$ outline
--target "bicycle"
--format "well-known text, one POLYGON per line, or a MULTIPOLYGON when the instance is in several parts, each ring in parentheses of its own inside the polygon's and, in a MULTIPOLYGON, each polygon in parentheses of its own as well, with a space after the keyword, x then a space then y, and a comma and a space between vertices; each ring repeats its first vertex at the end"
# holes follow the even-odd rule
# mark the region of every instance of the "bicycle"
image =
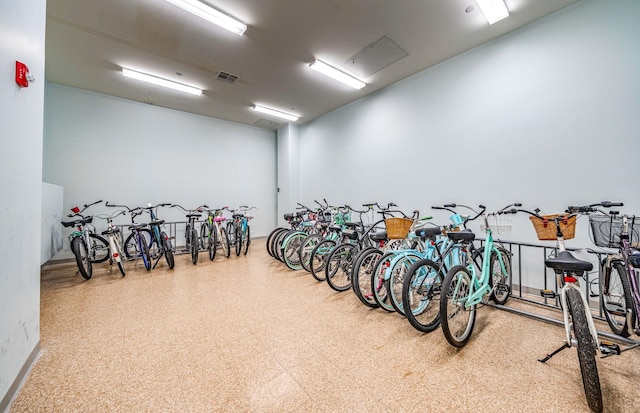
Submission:
MULTIPOLYGON (((382 214, 383 218, 373 223, 366 228, 362 222, 362 218, 360 223, 345 223, 348 229, 341 231, 345 241, 333 248, 326 259, 325 272, 325 278, 330 287, 336 291, 342 292, 352 288, 352 269, 358 255, 364 251, 373 247, 373 243, 388 237, 382 226, 386 218, 391 216, 395 213, 403 213, 398 210, 390 210, 390 206, 397 206, 391 202, 386 208, 382 208, 378 213, 382 214), (376 236, 373 231, 379 229, 380 234, 376 236)), ((352 211, 362 215, 373 210, 374 205, 380 207, 376 204, 365 204, 368 210, 359 211, 347 206, 352 211)), ((407 221, 412 221, 404 216, 407 221)))
MULTIPOLYGON (((122 274, 123 278, 126 274, 124 266, 123 257, 125 257, 123 245, 123 241, 120 229, 113 224, 113 219, 118 216, 127 213, 123 210, 119 210, 110 215, 103 214, 101 215, 95 215, 95 217, 106 220, 107 222, 108 229, 102 232, 102 235, 107 236, 110 254, 109 260, 111 267, 115 261, 121 274, 122 274)), ((108 204, 107 200, 106 204, 108 204)))
POLYGON ((223 223, 226 219, 222 214, 224 210, 229 208, 225 206, 225 207, 213 210, 206 207, 207 216, 206 221, 202 224, 200 232, 203 246, 208 250, 210 260, 213 261, 216 255, 217 249, 221 247, 226 258, 230 257, 230 246, 226 230, 223 225, 223 223))
POLYGON ((473 221, 482 215, 484 223, 483 228, 486 234, 482 255, 481 268, 474 258, 480 253, 476 251, 473 242, 476 235, 472 232, 465 232, 451 233, 450 238, 454 241, 459 242, 467 252, 467 265, 457 265, 450 269, 443 280, 439 314, 441 327, 447 341, 454 347, 462 347, 466 345, 472 334, 475 322, 477 306, 490 299, 498 304, 505 305, 510 293, 511 265, 509 252, 501 246, 497 246, 493 237, 493 232, 500 233, 510 232, 512 222, 499 220, 499 216, 505 214, 513 214, 517 212, 514 206, 518 207, 522 205, 516 202, 494 213, 486 214, 486 206, 480 205, 481 212, 470 209, 476 213, 475 218, 469 218, 466 222, 473 221), (481 273, 477 273, 476 267, 481 273))
POLYGON ((601 412, 603 408, 601 389, 595 356, 597 350, 605 357, 616 355, 631 348, 621 350, 619 345, 599 339, 587 299, 579 285, 579 279, 583 277, 594 268, 591 262, 579 260, 566 250, 565 241, 574 237, 576 217, 580 214, 587 214, 598 206, 607 207, 622 206, 622 203, 605 202, 579 207, 568 207, 565 214, 545 215, 540 215, 540 209, 533 212, 525 210, 519 210, 529 214, 539 239, 544 240, 556 239, 556 246, 555 255, 545 259, 545 266, 553 270, 556 276, 556 292, 549 290, 542 290, 541 295, 546 298, 560 298, 560 305, 562 309, 566 338, 562 346, 537 361, 544 363, 566 348, 576 347, 587 404, 594 411, 601 412))
POLYGON ((87 280, 92 277, 92 264, 106 261, 109 257, 109 245, 104 238, 95 233, 95 228, 91 225, 93 218, 92 216, 85 216, 81 214, 88 208, 94 205, 102 202, 102 200, 89 204, 85 204, 82 209, 75 207, 70 210, 74 213, 66 215, 70 218, 79 217, 79 218, 69 222, 61 221, 61 224, 65 227, 78 227, 69 236, 70 247, 74 255, 78 269, 82 277, 87 280))
POLYGON ((166 222, 157 218, 157 209, 160 207, 170 206, 170 203, 163 203, 152 206, 150 203, 145 207, 140 207, 150 215, 149 230, 143 230, 143 232, 148 233, 150 237, 148 240, 150 258, 156 260, 152 268, 155 268, 161 258, 164 256, 169 267, 169 269, 174 269, 175 263, 171 241, 169 237, 161 227, 166 222))
POLYGON ((132 209, 125 205, 108 204, 108 200, 105 205, 108 207, 116 208, 125 208, 129 213, 131 217, 131 224, 127 228, 132 232, 126 239, 124 243, 124 253, 128 260, 137 260, 138 258, 142 259, 143 265, 147 271, 151 271, 151 259, 148 240, 152 238, 149 230, 145 228, 148 224, 144 223, 135 223, 135 217, 143 213, 142 209, 139 207, 132 209))
POLYGON ((199 236, 196 224, 198 219, 203 215, 201 213, 204 208, 209 208, 205 205, 200 206, 193 210, 186 209, 180 205, 175 204, 170 207, 179 207, 186 215, 187 221, 185 227, 185 250, 190 253, 193 265, 197 265, 200 250, 204 247, 199 236))
POLYGON ((594 242, 596 246, 606 248, 615 248, 619 251, 615 254, 610 253, 601 261, 600 282, 601 292, 600 296, 601 304, 606 320, 614 333, 623 337, 629 337, 633 331, 640 336, 640 324, 638 320, 640 313, 640 288, 638 284, 637 272, 640 267, 640 245, 637 241, 640 237, 640 220, 636 221, 636 216, 621 215, 616 211, 610 211, 609 216, 603 215, 589 215, 590 227, 594 242))
POLYGON ((250 234, 250 228, 248 222, 254 217, 246 213, 253 209, 258 209, 257 207, 241 206, 236 209, 231 210, 233 221, 230 221, 227 226, 227 234, 230 238, 229 242, 235 246, 236 256, 240 256, 244 244, 244 255, 247 254, 251 241, 250 234), (230 234, 230 228, 233 233, 233 238, 230 234))

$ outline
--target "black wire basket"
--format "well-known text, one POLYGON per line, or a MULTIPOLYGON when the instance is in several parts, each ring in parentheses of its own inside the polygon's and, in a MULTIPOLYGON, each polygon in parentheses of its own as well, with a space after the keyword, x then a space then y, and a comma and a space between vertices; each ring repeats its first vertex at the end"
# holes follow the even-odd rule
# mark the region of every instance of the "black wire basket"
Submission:
MULTIPOLYGON (((595 245, 607 248, 617 248, 620 244, 620 235, 622 231, 622 218, 617 216, 593 215, 589 215, 590 227, 595 245)), ((633 216, 628 217, 629 235, 629 242, 632 247, 639 247, 638 243, 640 239, 640 218, 633 216)))

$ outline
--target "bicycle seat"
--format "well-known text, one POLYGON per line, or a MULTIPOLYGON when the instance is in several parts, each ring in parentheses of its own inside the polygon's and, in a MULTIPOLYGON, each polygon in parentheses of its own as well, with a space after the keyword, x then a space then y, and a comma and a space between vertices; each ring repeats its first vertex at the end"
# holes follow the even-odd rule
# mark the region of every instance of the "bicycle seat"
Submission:
POLYGON ((120 232, 119 228, 111 228, 113 229, 109 229, 102 232, 101 234, 104 235, 116 234, 120 232))
POLYGON ((93 218, 92 216, 69 222, 61 222, 61 223, 64 227, 68 227, 90 223, 92 222, 93 218))
POLYGON ((285 213, 284 215, 284 219, 287 220, 291 220, 294 216, 294 214, 292 213, 285 213))
POLYGON ((470 229, 466 229, 458 232, 447 232, 447 237, 453 241, 460 242, 470 242, 474 240, 475 239, 475 235, 470 229))
POLYGON ((415 235, 422 238, 433 238, 442 233, 442 231, 440 227, 431 227, 427 228, 422 228, 418 229, 415 231, 415 235))
POLYGON ((338 226, 332 226, 328 228, 330 229, 328 230, 336 232, 341 232, 342 230, 342 228, 338 226))
POLYGON ((214 220, 216 222, 221 222, 226 220, 226 218, 224 217, 215 217, 214 220))
MULTIPOLYGON (((200 218, 201 216, 201 214, 187 214, 186 217, 189 218, 200 218)), ((164 222, 163 220, 162 222, 164 222)))
POLYGON ((545 265, 550 268, 561 271, 577 271, 575 272, 591 271, 593 267, 592 263, 585 261, 580 260, 576 258, 568 251, 561 251, 556 257, 550 258, 545 259, 545 265))
POLYGON ((358 233, 352 230, 343 230, 342 233, 344 237, 349 239, 356 240, 358 239, 358 233))
POLYGON ((232 216, 234 219, 241 218, 245 215, 241 214, 233 214, 232 216))
POLYGON ((379 241, 386 240, 387 238, 387 232, 385 231, 379 231, 381 232, 371 233, 369 236, 372 241, 379 241))
POLYGON ((356 228, 360 226, 360 224, 353 222, 346 222, 344 223, 345 227, 350 228, 356 228))
POLYGON ((134 224, 129 226, 128 228, 131 230, 137 230, 143 228, 147 226, 147 224, 141 223, 139 224, 134 224))

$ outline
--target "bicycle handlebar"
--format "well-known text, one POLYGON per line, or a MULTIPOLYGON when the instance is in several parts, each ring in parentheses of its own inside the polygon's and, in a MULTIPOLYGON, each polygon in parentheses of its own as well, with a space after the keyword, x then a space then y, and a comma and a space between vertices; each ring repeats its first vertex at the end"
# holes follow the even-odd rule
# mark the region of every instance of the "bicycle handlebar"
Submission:
POLYGON ((597 212, 599 207, 609 208, 612 207, 621 207, 625 205, 621 202, 601 201, 603 202, 582 206, 568 206, 565 212, 572 213, 580 213, 584 214, 592 212, 597 212))

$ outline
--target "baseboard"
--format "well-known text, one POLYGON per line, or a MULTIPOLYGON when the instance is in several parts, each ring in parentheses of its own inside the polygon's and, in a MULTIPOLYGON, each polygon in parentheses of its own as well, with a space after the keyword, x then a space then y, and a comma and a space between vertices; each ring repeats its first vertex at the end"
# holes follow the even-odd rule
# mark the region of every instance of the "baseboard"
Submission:
POLYGON ((0 412, 8 413, 12 402, 17 395, 29 372, 40 354, 40 342, 39 340, 35 347, 25 362, 18 375, 0 403, 0 412))

